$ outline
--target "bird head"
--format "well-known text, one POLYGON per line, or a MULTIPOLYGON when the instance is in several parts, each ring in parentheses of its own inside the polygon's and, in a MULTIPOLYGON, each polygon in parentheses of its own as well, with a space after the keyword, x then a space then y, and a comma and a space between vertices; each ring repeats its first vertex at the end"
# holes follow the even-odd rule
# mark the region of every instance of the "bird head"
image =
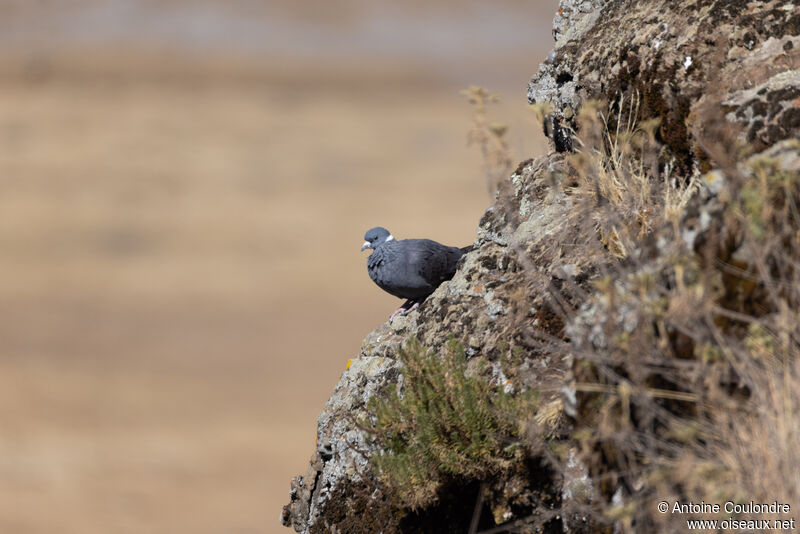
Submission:
POLYGON ((384 243, 394 239, 389 231, 382 227, 376 227, 367 231, 364 237, 365 241, 361 247, 361 251, 368 249, 374 249, 384 243))

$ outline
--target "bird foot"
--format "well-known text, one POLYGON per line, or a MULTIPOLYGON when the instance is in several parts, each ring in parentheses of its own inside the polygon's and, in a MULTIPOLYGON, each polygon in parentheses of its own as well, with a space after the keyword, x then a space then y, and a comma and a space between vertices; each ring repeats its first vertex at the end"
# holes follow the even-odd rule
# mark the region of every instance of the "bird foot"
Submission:
POLYGON ((395 316, 400 315, 406 315, 411 312, 417 309, 422 301, 407 300, 402 306, 397 309, 390 315, 389 322, 391 322, 395 316))

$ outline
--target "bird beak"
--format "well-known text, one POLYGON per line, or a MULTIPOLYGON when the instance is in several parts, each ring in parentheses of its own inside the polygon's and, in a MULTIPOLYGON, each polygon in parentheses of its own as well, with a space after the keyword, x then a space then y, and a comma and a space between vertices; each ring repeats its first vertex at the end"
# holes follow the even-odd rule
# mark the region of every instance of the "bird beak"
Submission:
POLYGON ((371 248, 371 246, 370 242, 366 241, 362 244, 361 251, 363 251, 366 249, 371 248))

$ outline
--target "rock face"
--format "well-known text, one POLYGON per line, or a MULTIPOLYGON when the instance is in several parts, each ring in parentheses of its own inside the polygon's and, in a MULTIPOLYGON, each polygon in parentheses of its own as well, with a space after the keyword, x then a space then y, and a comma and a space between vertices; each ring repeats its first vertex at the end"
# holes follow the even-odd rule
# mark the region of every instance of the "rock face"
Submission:
MULTIPOLYGON (((526 246, 534 257, 545 254, 559 239, 568 234, 570 200, 562 193, 547 193, 548 182, 562 170, 563 158, 554 155, 523 163, 512 178, 516 190, 514 212, 502 212, 490 208, 482 218, 475 243, 476 250, 465 255, 454 278, 440 286, 417 311, 382 325, 365 338, 360 354, 350 362, 318 420, 318 443, 307 475, 293 479, 291 490, 291 503, 284 508, 282 522, 300 532, 326 532, 337 526, 343 532, 357 532, 341 525, 347 519, 340 509, 337 516, 329 511, 332 501, 343 499, 341 488, 372 476, 366 456, 374 453, 355 423, 365 413, 367 400, 382 391, 387 384, 399 382, 402 375, 396 361, 396 354, 403 341, 413 335, 427 347, 439 351, 452 336, 464 341, 468 355, 491 360, 504 350, 503 343, 513 336, 515 320, 535 318, 542 299, 520 301, 518 294, 523 288, 522 266, 516 265, 514 247, 526 246), (507 218, 516 223, 510 226, 507 218)), ((543 267, 543 277, 581 277, 582 261, 567 254, 559 262, 543 267)), ((566 368, 560 357, 556 360, 543 356, 530 364, 561 384, 566 368)), ((470 496, 469 509, 475 496, 470 496)))
MULTIPOLYGON (((639 118, 660 118, 658 138, 670 150, 670 154, 685 171, 703 160, 701 147, 696 146, 696 138, 691 119, 703 97, 726 104, 736 119, 748 123, 747 139, 765 145, 798 135, 797 80, 797 60, 800 41, 800 11, 795 3, 782 0, 756 2, 699 0, 676 2, 635 2, 618 0, 577 2, 561 1, 554 30, 557 41, 550 61, 543 63, 528 85, 528 100, 532 103, 552 103, 553 120, 563 128, 575 128, 574 118, 582 103, 589 100, 612 101, 635 90, 641 97, 639 118)), ((551 135, 561 152, 570 146, 559 139, 556 130, 551 135)))
MULTIPOLYGON (((745 211, 754 205, 746 180, 764 169, 798 186, 800 121, 800 10, 793 1, 690 0, 683 2, 603 0, 562 0, 554 22, 555 49, 529 83, 528 101, 553 106, 546 127, 557 151, 520 164, 510 179, 512 196, 500 199, 481 217, 473 250, 464 256, 453 279, 441 285, 415 312, 378 327, 364 339, 360 353, 350 361, 318 421, 318 440, 307 474, 294 478, 281 521, 299 532, 466 532, 474 509, 479 481, 443 488, 438 502, 426 510, 406 510, 383 492, 369 458, 381 452, 361 426, 369 400, 405 380, 396 354, 406 339, 413 337, 436 353, 453 337, 464 345, 473 371, 486 364, 488 379, 502 385, 506 377, 497 362, 514 347, 523 349, 524 357, 511 372, 518 387, 545 391, 553 425, 544 449, 531 445, 531 457, 549 466, 547 490, 532 490, 533 480, 492 480, 480 493, 494 523, 513 522, 520 531, 534 528, 527 518, 539 514, 544 530, 578 532, 638 525, 646 531, 658 526, 646 512, 631 512, 626 503, 647 493, 649 477, 625 479, 618 438, 593 441, 587 437, 600 412, 612 409, 598 400, 600 392, 617 391, 626 400, 640 368, 625 368, 624 359, 604 371, 593 358, 614 358, 638 336, 643 346, 651 342, 681 360, 672 376, 647 374, 642 380, 672 418, 697 394, 679 390, 679 384, 702 384, 707 378, 694 364, 718 361, 710 334, 707 343, 662 326, 641 328, 656 323, 651 310, 672 309, 650 282, 683 261, 702 264, 710 257, 750 270, 740 228, 723 222, 738 194, 746 196, 745 211), (604 114, 610 133, 623 121, 654 125, 655 169, 688 184, 681 203, 665 199, 663 232, 641 223, 653 212, 653 205, 630 216, 642 229, 632 237, 587 208, 579 192, 587 172, 572 155, 574 131, 581 135, 580 111, 592 100, 612 109, 621 99, 637 103, 626 120, 621 112, 604 114), (738 143, 748 149, 749 159, 724 164, 721 154, 738 143), (531 505, 534 496, 561 514, 531 505), (590 504, 605 507, 594 520, 590 504), (624 268, 608 268, 619 257, 624 268)), ((756 312, 746 303, 767 297, 723 272, 715 283, 716 306, 728 309, 730 318, 756 312)), ((755 216, 754 232, 770 227, 764 214, 755 216)), ((612 197, 598 183, 597 206, 612 197)), ((632 439, 651 438, 631 415, 638 433, 632 439)), ((720 378, 732 392, 732 371, 720 378)), ((602 165, 587 174, 605 172, 602 165)))

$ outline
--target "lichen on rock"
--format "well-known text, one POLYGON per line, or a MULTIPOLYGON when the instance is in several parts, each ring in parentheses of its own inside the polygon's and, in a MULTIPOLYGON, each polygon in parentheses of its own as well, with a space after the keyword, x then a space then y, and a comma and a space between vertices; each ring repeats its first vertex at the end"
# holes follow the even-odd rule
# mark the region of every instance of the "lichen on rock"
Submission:
MULTIPOLYGON (((556 20, 558 22, 557 41, 552 60, 541 65, 528 86, 528 100, 532 103, 550 102, 554 106, 552 119, 560 127, 548 130, 559 151, 571 150, 560 129, 575 129, 574 116, 582 103, 591 100, 611 102, 623 94, 636 91, 643 97, 638 119, 658 117, 661 122, 658 138, 669 151, 669 156, 689 172, 701 157, 689 117, 704 95, 720 102, 719 96, 749 89, 797 65, 800 49, 797 46, 800 18, 783 0, 757 2, 694 0, 686 2, 582 2, 562 1, 556 20)), ((794 110, 770 129, 764 119, 774 120, 776 105, 786 113, 790 104, 782 92, 779 97, 785 104, 777 104, 757 118, 749 136, 753 140, 761 134, 769 144, 796 134, 794 110)), ((739 118, 749 112, 733 110, 739 118)), ((753 105, 749 100, 734 105, 753 105)))

